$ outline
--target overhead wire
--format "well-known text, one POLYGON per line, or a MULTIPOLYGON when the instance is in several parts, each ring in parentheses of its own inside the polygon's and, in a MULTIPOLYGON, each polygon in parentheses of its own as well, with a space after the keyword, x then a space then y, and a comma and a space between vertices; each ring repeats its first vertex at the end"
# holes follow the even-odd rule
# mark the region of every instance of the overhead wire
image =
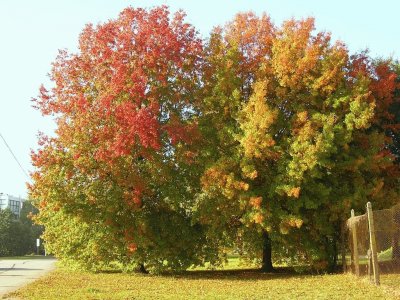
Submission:
POLYGON ((5 145, 6 146, 13 157, 15 161, 16 161, 19 166, 21 170, 29 180, 30 178, 30 177, 23 167, 19 161, 11 148, 7 142, 2 134, 0 132, 0 136, 3 141, 5 145))

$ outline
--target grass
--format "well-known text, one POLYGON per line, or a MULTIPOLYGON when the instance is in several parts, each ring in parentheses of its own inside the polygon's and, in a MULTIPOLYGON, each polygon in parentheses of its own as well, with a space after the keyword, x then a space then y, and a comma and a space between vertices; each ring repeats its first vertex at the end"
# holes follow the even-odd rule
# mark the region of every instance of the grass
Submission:
POLYGON ((3 260, 18 260, 35 259, 51 259, 55 258, 52 256, 34 255, 26 255, 24 256, 14 256, 0 257, 0 261, 3 260))
MULTIPOLYGON (((224 263, 223 267, 217 269, 220 270, 229 270, 248 269, 254 269, 259 267, 259 264, 254 263, 254 264, 241 260, 239 255, 233 254, 229 254, 228 257, 228 262, 224 263)), ((194 269, 190 269, 190 271, 211 271, 210 266, 207 262, 206 265, 202 267, 195 267, 194 269)))
POLYGON ((382 288, 396 296, 396 299, 400 299, 400 288, 399 290, 400 284, 400 274, 381 274, 380 279, 380 283, 381 281, 382 288))
MULTIPOLYGON (((188 271, 180 274, 159 276, 151 275, 115 273, 93 273, 73 271, 61 268, 16 292, 7 295, 7 297, 26 299, 139 299, 394 299, 394 290, 375 287, 364 280, 360 280, 351 275, 336 274, 332 275, 298 275, 291 273, 264 274, 252 269, 221 270, 213 271, 200 270, 188 271)), ((392 277, 393 284, 398 284, 399 280, 392 277)))

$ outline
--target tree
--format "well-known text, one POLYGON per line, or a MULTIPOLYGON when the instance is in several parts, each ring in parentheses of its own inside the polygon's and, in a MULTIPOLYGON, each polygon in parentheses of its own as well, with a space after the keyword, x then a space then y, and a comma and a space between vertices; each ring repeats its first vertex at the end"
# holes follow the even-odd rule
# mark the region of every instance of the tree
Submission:
MULTIPOLYGON (((24 239, 23 243, 26 245, 25 248, 26 249, 25 254, 29 254, 37 252, 36 244, 36 240, 40 238, 44 230, 43 226, 35 224, 33 220, 32 220, 35 216, 39 212, 37 208, 33 206, 30 200, 26 200, 28 201, 24 201, 20 213, 19 221, 26 232, 26 236, 24 239)), ((40 252, 43 252, 43 247, 41 244, 40 252)))
POLYGON ((30 226, 26 226, 13 214, 11 210, 7 209, 3 210, 0 209, 0 256, 17 256, 26 254, 31 253, 31 246, 30 242, 32 234, 30 226))
POLYGON ((197 137, 195 93, 200 85, 200 75, 197 70, 201 61, 202 43, 193 27, 184 21, 184 12, 178 12, 171 17, 167 8, 162 6, 150 10, 127 8, 116 19, 97 26, 87 25, 79 39, 79 53, 71 54, 62 50, 53 65, 51 77, 55 87, 47 91, 42 85, 36 105, 44 115, 52 115, 56 118, 57 128, 55 137, 40 136, 41 149, 31 155, 37 169, 33 176, 34 183, 30 188, 32 198, 40 209, 37 220, 46 227, 45 236, 49 250, 63 259, 73 259, 87 267, 96 267, 96 263, 108 263, 117 258, 127 264, 138 264, 152 270, 186 268, 195 262, 202 261, 205 254, 205 238, 200 228, 192 224, 189 210, 195 189, 192 182, 196 172, 192 165, 198 149, 193 148, 197 137), (94 253, 93 259, 87 260, 94 253))
POLYGON ((202 192, 198 197, 196 210, 198 219, 209 227, 210 234, 229 246, 238 245, 248 256, 262 258, 262 270, 272 271, 272 243, 277 257, 285 257, 295 261, 306 261, 316 267, 333 269, 336 265, 337 247, 342 226, 351 207, 361 209, 367 200, 372 200, 376 207, 388 206, 398 198, 398 168, 394 163, 394 157, 384 148, 393 142, 375 124, 383 125, 386 118, 393 120, 386 106, 392 102, 394 72, 386 68, 387 63, 374 68, 364 67, 358 56, 350 57, 344 44, 339 42, 332 44, 330 34, 322 32, 314 34, 314 19, 289 20, 279 28, 274 27, 267 16, 258 17, 250 13, 239 15, 223 29, 217 27, 208 43, 206 55, 204 98, 200 123, 202 132, 207 138, 208 147, 203 158, 206 166, 202 179, 202 192))
POLYGON ((13 222, 15 218, 12 212, 8 209, 4 210, 0 210, 0 242, 1 240, 0 247, 0 256, 5 256, 10 255, 11 252, 10 247, 12 243, 11 240, 12 239, 11 232, 13 224, 13 222))
POLYGON ((264 271, 273 271, 272 258, 309 263, 316 268, 335 268, 340 231, 351 207, 361 210, 368 198, 378 208, 390 205, 398 196, 398 166, 393 155, 398 125, 392 109, 398 102, 395 68, 387 61, 372 63, 366 52, 351 56, 342 42, 332 43, 329 32, 314 33, 314 19, 290 20, 277 28, 266 14, 259 17, 252 13, 240 14, 223 28, 214 29, 204 47, 194 28, 185 22, 182 11, 171 17, 165 6, 148 10, 127 8, 116 19, 97 26, 88 25, 80 36, 79 52, 74 55, 62 50, 54 63, 51 78, 55 86, 48 90, 42 86, 36 104, 43 114, 55 116, 57 127, 54 137, 39 136, 40 149, 31 155, 36 169, 30 194, 40 211, 36 219, 46 227, 45 237, 49 250, 65 261, 74 261, 87 268, 97 269, 118 260, 127 268, 137 265, 142 270, 182 269, 207 262, 215 265, 223 261, 225 249, 234 247, 249 258, 260 260, 264 271))

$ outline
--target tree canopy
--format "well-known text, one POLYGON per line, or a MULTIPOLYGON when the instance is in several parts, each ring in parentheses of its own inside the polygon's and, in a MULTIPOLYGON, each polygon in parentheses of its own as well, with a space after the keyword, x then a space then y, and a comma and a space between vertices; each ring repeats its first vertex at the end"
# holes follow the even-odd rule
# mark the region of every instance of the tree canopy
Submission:
POLYGON ((194 28, 184 20, 185 14, 180 11, 171 16, 166 6, 148 10, 127 8, 116 19, 97 26, 87 25, 80 36, 78 54, 61 51, 53 65, 51 76, 54 85, 50 90, 42 86, 35 103, 44 115, 53 115, 58 123, 54 137, 40 136, 40 149, 31 155, 36 169, 30 191, 40 210, 37 221, 46 226, 45 238, 50 251, 67 261, 74 261, 88 268, 96 268, 117 260, 128 266, 138 265, 154 271, 166 269, 185 269, 192 265, 221 263, 225 249, 238 249, 244 256, 261 260, 264 270, 272 270, 272 257, 293 262, 304 261, 323 268, 335 265, 341 226, 351 207, 360 208, 369 200, 379 207, 388 206, 398 199, 398 81, 398 67, 390 60, 373 60, 366 51, 351 56, 343 42, 332 42, 329 32, 315 32, 313 19, 289 20, 276 27, 266 14, 240 13, 224 27, 216 27, 204 42, 194 28))
POLYGON ((37 252, 36 243, 36 239, 39 238, 42 232, 42 227, 34 224, 30 218, 31 214, 36 212, 36 210, 29 201, 25 201, 21 210, 19 219, 9 208, 4 210, 0 209, 0 256, 17 256, 35 253, 37 252))
POLYGON ((400 100, 395 95, 397 77, 387 60, 374 62, 364 53, 351 56, 342 42, 331 43, 330 33, 314 33, 314 19, 285 21, 280 28, 274 27, 267 16, 258 17, 252 13, 239 15, 228 25, 213 32, 206 48, 205 95, 203 106, 202 129, 205 136, 214 131, 213 139, 208 139, 207 167, 202 177, 202 193, 198 196, 197 211, 199 218, 210 225, 211 230, 225 236, 228 232, 233 239, 241 238, 242 250, 259 256, 260 247, 264 248, 263 269, 271 269, 271 239, 277 244, 278 256, 281 249, 288 259, 321 262, 336 266, 337 244, 343 223, 351 207, 360 208, 369 200, 383 206, 398 200, 398 167, 394 163, 394 157, 384 144, 393 142, 386 132, 390 130, 392 136, 398 136, 398 124, 389 108, 400 100), (264 238, 263 246, 253 240, 264 238))
POLYGON ((149 10, 126 8, 118 18, 96 27, 87 25, 80 37, 78 54, 70 54, 62 50, 53 65, 51 77, 55 85, 50 91, 42 87, 36 103, 44 115, 54 115, 57 123, 56 137, 41 136, 40 143, 43 147, 31 156, 38 170, 33 174, 34 184, 31 189, 33 198, 38 199, 41 211, 38 218, 47 228, 45 237, 52 252, 65 256, 71 255, 79 261, 75 243, 86 245, 80 251, 87 247, 86 257, 91 256, 96 257, 98 247, 111 254, 103 255, 99 249, 98 261, 113 259, 113 253, 124 256, 128 259, 156 267, 165 262, 170 266, 177 269, 189 266, 197 256, 201 256, 204 237, 190 221, 189 215, 194 189, 190 189, 193 173, 190 163, 197 134, 194 108, 199 81, 199 74, 196 70, 200 64, 202 44, 193 27, 184 21, 184 15, 181 11, 170 17, 166 6, 149 10), (69 246, 60 237, 74 240, 69 246), (105 240, 115 246, 106 248, 105 240))

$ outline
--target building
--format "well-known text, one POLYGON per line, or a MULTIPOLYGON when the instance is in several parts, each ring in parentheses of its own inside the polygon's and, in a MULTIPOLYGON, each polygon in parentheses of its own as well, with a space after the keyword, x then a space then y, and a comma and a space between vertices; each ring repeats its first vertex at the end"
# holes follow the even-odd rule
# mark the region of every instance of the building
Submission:
POLYGON ((4 209, 9 208, 18 218, 20 215, 20 213, 23 203, 27 200, 20 197, 15 197, 7 194, 1 193, 0 194, 0 209, 4 209))

